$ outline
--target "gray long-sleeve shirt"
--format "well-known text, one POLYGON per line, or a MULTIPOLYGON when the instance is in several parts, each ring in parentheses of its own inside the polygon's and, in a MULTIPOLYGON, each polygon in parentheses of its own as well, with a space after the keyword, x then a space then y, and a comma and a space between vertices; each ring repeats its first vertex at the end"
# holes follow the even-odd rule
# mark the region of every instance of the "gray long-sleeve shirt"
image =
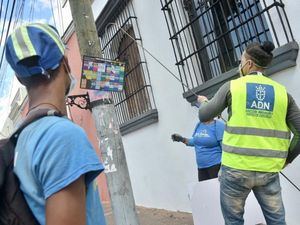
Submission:
MULTIPOLYGON (((221 114, 226 107, 228 107, 228 118, 230 118, 232 114, 231 105, 232 105, 232 101, 230 89, 230 82, 226 82, 218 91, 213 98, 209 101, 202 104, 199 110, 199 118, 201 122, 205 122, 221 114)), ((288 93, 288 106, 286 120, 288 126, 291 131, 294 135, 291 142, 287 159, 287 163, 291 163, 300 153, 300 111, 292 96, 288 93)))

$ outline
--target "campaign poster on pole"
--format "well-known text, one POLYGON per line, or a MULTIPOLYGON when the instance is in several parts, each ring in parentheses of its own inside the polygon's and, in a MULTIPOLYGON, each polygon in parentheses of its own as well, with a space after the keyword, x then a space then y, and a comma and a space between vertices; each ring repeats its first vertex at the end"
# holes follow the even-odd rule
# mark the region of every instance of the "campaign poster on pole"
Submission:
POLYGON ((83 57, 82 73, 80 85, 80 88, 85 89, 105 91, 112 92, 119 92, 123 90, 125 71, 125 63, 117 61, 114 61, 106 59, 86 56, 83 57))

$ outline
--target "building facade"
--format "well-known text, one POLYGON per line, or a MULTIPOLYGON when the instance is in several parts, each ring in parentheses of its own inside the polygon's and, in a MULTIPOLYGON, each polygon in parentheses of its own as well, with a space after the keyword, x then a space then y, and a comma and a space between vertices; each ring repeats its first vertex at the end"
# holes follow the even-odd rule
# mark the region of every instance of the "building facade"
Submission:
POLYGON ((9 114, 5 121, 1 132, 3 137, 7 138, 8 137, 12 134, 16 127, 18 127, 22 121, 23 116, 22 112, 24 112, 24 108, 26 107, 27 100, 27 96, 25 87, 19 87, 16 92, 10 104, 10 109, 9 114))
MULTIPOLYGON (((300 8, 300 3, 292 0, 238 0, 209 0, 203 1, 185 0, 133 1, 107 1, 106 6, 95 15, 96 23, 104 57, 123 60, 129 65, 128 76, 124 93, 119 94, 115 99, 117 113, 126 114, 118 104, 120 100, 129 108, 129 115, 134 115, 131 111, 139 107, 142 113, 135 117, 140 118, 147 114, 143 110, 147 102, 153 97, 154 105, 147 112, 157 111, 149 118, 145 117, 140 120, 119 121, 123 134, 123 139, 136 203, 143 206, 186 211, 191 211, 187 188, 189 183, 196 180, 196 168, 194 152, 182 145, 173 143, 170 139, 170 135, 175 132, 187 136, 191 135, 198 119, 196 107, 192 106, 196 99, 195 93, 211 97, 224 82, 238 76, 237 71, 240 57, 247 44, 254 41, 262 42, 268 40, 272 41, 276 46, 273 63, 266 72, 268 76, 286 86, 289 93, 295 98, 296 102, 300 105, 300 98, 298 84, 299 80, 298 43, 300 39, 299 24, 295 16, 300 8), (141 102, 138 93, 145 85, 149 85, 150 96, 141 102), (134 104, 127 98, 132 86, 136 89, 134 104), (160 63, 169 68, 183 83, 178 82, 160 63), (132 68, 136 68, 136 75, 132 76, 130 72, 132 68), (148 55, 147 50, 161 62, 148 55), (144 80, 148 75, 149 81, 144 80), (126 127, 132 128, 126 131, 126 127)), ((284 170, 285 174, 299 186, 300 176, 296 171, 300 168, 299 157, 294 163, 284 170)), ((295 224, 292 212, 295 205, 300 202, 288 201, 291 206, 287 206, 287 213, 290 224, 295 224)), ((283 177, 282 182, 282 190, 290 190, 291 186, 283 177)), ((292 201, 294 192, 284 192, 284 198, 292 201)), ((93 5, 94 11, 98 4, 96 0, 93 5)), ((226 119, 226 111, 222 114, 226 119)))
MULTIPOLYGON (((296 85, 299 81, 298 44, 300 38, 299 25, 295 16, 300 8, 299 2, 290 0, 244 0, 239 1, 227 0, 210 0, 204 1, 182 0, 142 1, 133 0, 129 1, 94 1, 93 7, 96 24, 103 52, 104 58, 118 59, 127 63, 127 78, 124 92, 115 94, 114 99, 121 129, 136 202, 139 205, 176 210, 191 211, 187 195, 187 184, 196 180, 196 164, 193 150, 172 142, 169 136, 175 132, 187 136, 191 135, 197 120, 197 108, 192 106, 196 99, 195 93, 211 97, 224 82, 238 76, 237 70, 240 57, 247 44, 254 41, 273 41, 276 47, 274 54, 274 61, 266 73, 270 77, 286 86, 288 90, 300 105, 299 90, 296 85), (183 83, 178 82, 160 63, 171 70, 183 83), (149 55, 148 50, 156 59, 149 55)), ((296 172, 300 165, 299 158, 284 171, 294 181, 299 182, 300 178, 296 172)), ((283 182, 283 189, 290 184, 283 182)), ((226 111, 222 114, 226 118, 226 111)))
MULTIPOLYGON (((285 86, 300 106, 299 74, 300 70, 298 53, 300 37, 300 26, 297 17, 300 7, 300 2, 293 0, 158 0, 154 1, 138 0, 94 0, 92 6, 100 42, 104 58, 126 62, 126 73, 124 91, 112 94, 121 131, 136 204, 141 206, 191 212, 191 205, 188 195, 188 186, 197 180, 197 168, 193 149, 171 141, 171 133, 177 133, 190 137, 198 120, 197 108, 193 106, 196 100, 194 93, 212 97, 223 83, 238 76, 237 71, 240 57, 248 43, 255 41, 263 42, 270 39, 275 45, 273 64, 267 69, 266 74, 285 86)), ((72 72, 79 80, 81 72, 81 60, 76 36, 70 18, 65 19, 70 24, 64 32, 64 39, 69 48, 68 52, 72 72)), ((100 155, 99 148, 99 141, 96 136, 96 131, 91 112, 74 107, 70 108, 71 118, 86 130, 90 139, 100 155)), ((287 202, 287 222, 292 225, 296 223, 296 209, 299 204, 295 197, 290 183, 281 177, 284 198, 287 202)), ((299 157, 283 171, 296 185, 300 186, 300 161, 299 157)), ((102 200, 109 201, 104 174, 99 179, 102 200)), ((64 15, 70 15, 68 1, 64 1, 63 8, 64 15)), ((84 94, 88 91, 80 89, 78 84, 72 95, 84 94)), ((210 196, 204 196, 203 201, 210 201, 210 196)), ((223 118, 228 115, 223 111, 223 118)), ((212 191, 212 195, 218 194, 212 191)))

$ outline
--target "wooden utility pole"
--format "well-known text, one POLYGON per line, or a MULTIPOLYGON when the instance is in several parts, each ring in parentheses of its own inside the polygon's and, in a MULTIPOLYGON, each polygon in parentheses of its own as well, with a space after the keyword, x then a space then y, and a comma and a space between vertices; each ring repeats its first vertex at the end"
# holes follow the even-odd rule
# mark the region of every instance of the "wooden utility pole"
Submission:
MULTIPOLYGON (((137 216, 131 183, 121 136, 112 99, 106 99, 104 100, 97 100, 91 103, 92 107, 92 112, 96 125, 97 131, 97 135, 100 141, 100 146, 102 157, 106 167, 106 175, 113 213, 116 225, 137 225, 139 224, 137 216)), ((81 56, 102 57, 100 43, 96 28, 94 17, 92 11, 90 0, 69 0, 74 24, 80 50, 81 56)))

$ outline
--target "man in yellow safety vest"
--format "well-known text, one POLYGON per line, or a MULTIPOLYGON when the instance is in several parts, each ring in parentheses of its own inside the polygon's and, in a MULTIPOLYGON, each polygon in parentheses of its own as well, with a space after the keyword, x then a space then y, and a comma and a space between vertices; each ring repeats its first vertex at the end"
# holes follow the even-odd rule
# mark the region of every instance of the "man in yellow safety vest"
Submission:
POLYGON ((255 43, 248 45, 241 58, 239 70, 241 77, 224 84, 209 102, 205 96, 199 96, 198 100, 201 104, 199 116, 203 122, 219 115, 227 106, 229 118, 224 133, 222 151, 222 165, 219 178, 220 182, 220 195, 222 212, 226 225, 240 225, 244 224, 243 218, 245 201, 248 195, 252 190, 260 205, 268 225, 285 225, 285 213, 281 193, 279 173, 287 164, 292 162, 300 153, 300 112, 293 98, 287 92, 284 86, 264 76, 263 71, 272 62, 274 46, 272 42, 264 42, 263 44, 255 43), (290 129, 294 135, 290 144, 290 129))

